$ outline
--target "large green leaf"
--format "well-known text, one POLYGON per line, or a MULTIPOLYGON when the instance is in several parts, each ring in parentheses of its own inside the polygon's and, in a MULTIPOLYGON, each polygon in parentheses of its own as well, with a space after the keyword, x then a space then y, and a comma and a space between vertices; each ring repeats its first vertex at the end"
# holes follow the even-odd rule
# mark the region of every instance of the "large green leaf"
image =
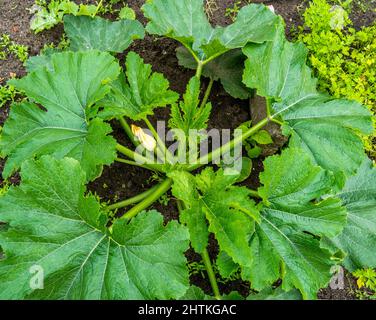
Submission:
POLYGON ((29 58, 26 62, 25 65, 27 72, 32 72, 42 67, 46 67, 49 69, 53 70, 52 61, 52 56, 57 53, 61 53, 62 52, 60 49, 56 48, 45 48, 39 55, 30 57, 29 58))
POLYGON ((243 50, 248 58, 243 80, 246 85, 257 90, 258 94, 276 101, 272 105, 273 118, 280 118, 285 122, 284 131, 286 135, 292 134, 291 145, 305 150, 317 164, 335 173, 339 186, 343 185, 345 178, 354 174, 361 163, 364 156, 363 145, 356 131, 368 134, 372 132, 372 125, 370 113, 365 107, 356 102, 342 99, 334 99, 316 91, 316 79, 312 78, 311 71, 306 65, 307 51, 302 44, 292 44, 285 39, 283 27, 276 34, 274 41, 259 45, 250 44, 243 50))
POLYGON ((77 16, 68 15, 64 17, 64 29, 70 41, 70 48, 74 51, 82 51, 96 49, 103 51, 116 52, 120 53, 127 49, 135 39, 144 39, 144 29, 141 23, 136 20, 127 20, 111 21, 99 17, 77 16))
POLYGON ((263 199, 264 205, 261 216, 262 223, 256 226, 256 230, 251 240, 252 264, 250 268, 244 270, 244 276, 251 281, 252 288, 259 290, 275 282, 278 278, 282 278, 282 288, 287 291, 295 287, 301 291, 304 298, 315 298, 317 291, 322 287, 326 285, 330 278, 330 269, 333 263, 329 251, 320 248, 320 242, 317 236, 337 235, 341 232, 346 223, 346 210, 342 207, 339 199, 331 198, 326 196, 324 201, 320 199, 331 189, 333 181, 332 176, 319 167, 313 165, 309 157, 298 149, 287 149, 281 155, 267 158, 264 163, 265 170, 260 177, 260 181, 264 186, 258 189, 263 199))
POLYGON ((192 246, 197 252, 201 253, 206 247, 208 240, 208 232, 212 232, 218 241, 220 248, 224 251, 237 263, 241 265, 249 265, 251 257, 248 242, 249 236, 253 230, 254 219, 259 219, 259 213, 256 208, 254 202, 249 198, 250 194, 249 190, 244 187, 233 186, 239 176, 230 174, 222 169, 219 170, 215 173, 212 168, 207 168, 200 174, 195 177, 189 173, 177 171, 170 173, 170 177, 174 180, 172 191, 173 195, 184 202, 186 209, 181 214, 181 219, 183 223, 187 224, 191 238, 192 246))
POLYGON ((127 57, 126 62, 126 75, 121 74, 118 80, 111 84, 111 93, 104 99, 100 102, 100 106, 104 108, 99 114, 103 119, 110 119, 121 116, 127 116, 134 120, 139 120, 153 114, 153 109, 159 107, 165 107, 166 105, 175 103, 178 99, 179 95, 169 89, 169 82, 161 73, 152 73, 151 65, 145 64, 142 58, 134 52, 130 52, 127 57))
POLYGON ((257 4, 251 4, 241 9, 236 21, 231 25, 225 28, 219 27, 213 28, 210 24, 205 14, 203 6, 203 0, 154 0, 146 3, 142 9, 149 22, 146 28, 147 32, 161 36, 167 36, 179 41, 193 53, 196 57, 202 61, 213 58, 230 50, 243 47, 249 42, 262 43, 265 41, 272 40, 278 26, 281 22, 280 18, 263 5, 257 4))
MULTIPOLYGON (((226 92, 235 98, 243 99, 247 99, 250 95, 251 90, 249 89, 243 84, 242 79, 244 67, 244 62, 246 58, 240 49, 234 49, 211 61, 203 67, 202 75, 216 81, 220 80, 226 92)), ((176 51, 179 64, 185 67, 193 70, 197 69, 197 63, 188 50, 184 47, 179 47, 176 51)))
POLYGON ((267 158, 264 162, 265 170, 260 176, 260 180, 264 187, 259 187, 259 193, 263 199, 267 206, 263 211, 268 217, 280 220, 284 223, 291 225, 299 229, 318 235, 326 235, 333 236, 339 234, 346 223, 346 210, 341 207, 341 202, 339 199, 326 197, 321 202, 321 197, 330 192, 333 185, 333 178, 331 174, 319 167, 313 165, 309 157, 299 149, 292 149, 290 148, 282 152, 282 156, 275 156, 267 158))
POLYGON ((87 115, 91 106, 106 95, 110 90, 108 82, 117 78, 119 71, 119 67, 112 56, 106 53, 92 52, 78 53, 67 52, 52 55, 51 67, 40 67, 22 79, 9 81, 16 88, 25 92, 27 96, 43 106, 45 111, 34 104, 24 103, 12 106, 11 113, 4 126, 0 142, 1 156, 9 156, 3 172, 4 177, 10 176, 21 164, 25 160, 45 154, 52 154, 59 158, 66 156, 72 157, 80 161, 86 172, 88 180, 97 177, 101 170, 103 164, 111 164, 116 156, 115 148, 117 142, 111 137, 107 136, 111 131, 111 127, 98 119, 90 120, 87 115))
POLYGON ((256 294, 252 294, 247 297, 247 300, 301 300, 301 295, 299 291, 295 289, 293 289, 287 292, 283 290, 283 289, 279 287, 276 289, 269 287, 256 294))
POLYGON ((205 294, 202 290, 202 289, 196 286, 192 286, 187 290, 186 294, 179 300, 202 300, 200 301, 207 300, 215 300, 215 298, 211 296, 205 294))
POLYGON ((345 266, 348 270, 353 271, 359 268, 368 267, 376 268, 376 256, 375 252, 376 244, 376 170, 370 160, 365 159, 355 176, 351 177, 346 183, 345 187, 338 195, 342 200, 348 211, 348 224, 340 235, 331 240, 348 255, 345 260, 345 266))
POLYGON ((85 174, 76 160, 69 158, 57 160, 49 156, 43 156, 40 160, 24 162, 21 172, 22 180, 20 187, 12 187, 5 196, 0 198, 0 221, 8 223, 8 229, 0 231, 0 246, 4 249, 5 259, 0 260, 0 299, 9 299, 168 299, 181 297, 188 288, 188 275, 184 253, 188 246, 188 231, 175 221, 163 226, 163 217, 155 211, 141 213, 128 224, 126 220, 116 220, 112 226, 111 234, 106 227, 107 219, 95 197, 91 195, 85 195, 85 174), (30 273, 32 269, 43 271, 43 289, 30 288, 30 282, 35 274, 30 273))
POLYGON ((184 96, 184 101, 179 102, 179 105, 173 103, 171 110, 171 117, 169 123, 170 128, 175 129, 179 129, 183 131, 188 138, 189 134, 189 130, 197 130, 206 129, 211 110, 211 103, 207 103, 204 107, 200 107, 200 82, 197 77, 193 77, 190 81, 187 86, 186 92, 184 96))

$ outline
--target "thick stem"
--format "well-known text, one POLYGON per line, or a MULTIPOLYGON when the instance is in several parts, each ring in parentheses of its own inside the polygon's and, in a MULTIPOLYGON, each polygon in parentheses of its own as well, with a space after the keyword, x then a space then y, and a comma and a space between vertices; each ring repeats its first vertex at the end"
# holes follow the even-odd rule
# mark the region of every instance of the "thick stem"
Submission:
MULTIPOLYGON (((214 295, 217 300, 221 300, 221 296, 219 290, 215 275, 211 262, 207 249, 205 249, 201 254, 207 273, 208 273, 209 279, 214 295)), ((179 214, 184 210, 185 206, 183 202, 179 200, 177 203, 179 214)))
POLYGON ((119 144, 117 144, 116 148, 118 152, 122 153, 122 154, 146 167, 156 171, 163 172, 162 166, 164 166, 162 164, 158 164, 150 163, 150 160, 147 158, 131 150, 126 147, 119 144))
POLYGON ((241 135, 230 141, 224 145, 210 153, 201 157, 196 161, 199 163, 188 166, 188 171, 192 171, 201 167, 211 162, 215 159, 219 158, 221 155, 225 154, 231 150, 236 146, 244 141, 261 129, 268 123, 270 119, 266 118, 257 124, 241 135))
MULTIPOLYGON (((149 129, 152 133, 157 142, 157 143, 161 150, 163 155, 163 160, 166 159, 170 164, 173 163, 172 158, 173 157, 169 150, 167 148, 165 144, 162 140, 153 126, 150 121, 146 118, 144 120, 149 129)), ((157 154, 158 156, 158 152, 157 150, 157 154)))
POLYGON ((271 106, 272 102, 271 98, 266 98, 266 103, 267 117, 270 118, 271 118, 271 106))
POLYGON ((218 53, 212 56, 204 61, 203 60, 203 65, 205 65, 215 59, 224 54, 226 52, 218 52, 218 53))
POLYGON ((203 61, 198 61, 198 63, 196 72, 196 76, 199 80, 201 78, 203 67, 204 66, 203 61))
POLYGON ((207 88, 205 92, 205 94, 200 106, 200 109, 204 108, 208 100, 213 86, 214 81, 215 80, 211 78, 207 88))
POLYGON ((183 44, 185 48, 189 51, 197 63, 199 63, 200 60, 199 59, 193 50, 188 46, 183 44))
POLYGON ((158 186, 152 193, 141 202, 136 205, 131 209, 123 216, 122 215, 121 219, 128 219, 128 220, 132 218, 142 211, 146 209, 156 201, 171 188, 172 183, 172 179, 168 178, 165 180, 160 184, 158 186))
POLYGON ((136 139, 135 138, 129 125, 124 118, 125 117, 119 117, 118 119, 120 123, 128 137, 131 141, 136 147, 141 143, 136 139))
POLYGON ((272 110, 273 99, 271 98, 266 98, 266 104, 267 116, 271 121, 276 123, 282 126, 283 124, 282 122, 274 118, 271 112, 272 110))
POLYGON ((126 164, 130 165, 135 166, 146 169, 153 171, 155 171, 156 170, 152 168, 147 165, 143 165, 136 162, 135 161, 127 160, 120 158, 116 158, 115 161, 118 162, 125 164, 126 164))
POLYGON ((136 196, 117 203, 107 206, 106 209, 110 211, 113 210, 125 207, 135 203, 137 203, 149 196, 156 191, 159 186, 158 184, 150 189, 136 196))
POLYGON ((248 189, 249 193, 250 193, 251 197, 260 199, 261 198, 260 194, 256 191, 254 190, 248 189))
POLYGON ((212 265, 207 249, 205 249, 201 254, 206 270, 208 274, 209 279, 214 295, 217 300, 221 300, 221 296, 219 290, 215 275, 212 265))

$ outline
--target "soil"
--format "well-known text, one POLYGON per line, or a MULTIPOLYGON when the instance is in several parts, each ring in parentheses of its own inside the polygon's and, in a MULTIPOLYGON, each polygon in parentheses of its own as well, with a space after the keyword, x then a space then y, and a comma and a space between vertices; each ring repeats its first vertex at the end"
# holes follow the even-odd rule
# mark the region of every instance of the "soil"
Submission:
MULTIPOLYGON (((34 5, 34 0, 0 0, 0 34, 7 33, 17 43, 27 45, 31 56, 38 54, 45 44, 53 43, 58 44, 64 31, 61 25, 36 35, 29 28, 31 16, 27 9, 34 5)), ((155 179, 149 171, 116 163, 109 167, 104 168, 102 176, 87 187, 91 192, 95 193, 105 202, 115 202, 135 195, 146 190, 155 179)), ((175 54, 177 44, 174 40, 154 38, 148 35, 143 41, 136 41, 129 50, 135 51, 141 55, 147 63, 153 64, 153 70, 163 73, 169 80, 172 89, 182 94, 188 81, 194 73, 179 66, 175 54)), ((208 128, 228 129, 234 128, 251 118, 248 101, 234 99, 227 95, 219 84, 214 84, 210 100, 213 105, 213 111, 208 128)), ((275 7, 276 12, 284 17, 287 25, 287 34, 289 35, 295 26, 302 25, 301 16, 302 11, 307 5, 307 0, 286 0, 264 1, 255 0, 275 7)), ((7 61, 0 61, 0 84, 4 84, 10 77, 11 72, 20 77, 26 74, 22 64, 16 58, 11 56, 7 61)), ((229 18, 225 16, 226 8, 232 6, 234 0, 217 0, 217 6, 212 8, 210 18, 213 24, 226 25, 231 22, 229 18)), ((356 297, 349 288, 354 288, 353 281, 350 277, 345 290, 334 290, 328 289, 322 290, 319 296, 323 299, 352 299, 356 297)), ((169 200, 167 206, 157 202, 152 206, 163 214, 166 222, 172 219, 178 219, 176 202, 169 194, 169 200)), ((220 283, 220 288, 223 293, 228 293, 236 289, 244 295, 248 294, 247 283, 239 281, 220 283)), ((371 24, 375 18, 376 13, 372 12, 364 14, 359 10, 355 10, 353 17, 356 27, 371 24)), ((261 160, 255 161, 252 176, 244 183, 252 188, 258 188, 258 173, 263 169, 261 160)), ((209 294, 211 290, 207 278, 199 273, 191 276, 191 282, 200 287, 209 294)), ((136 11, 137 17, 142 23, 147 23, 141 13, 140 8, 145 1, 139 0, 127 0, 128 5, 136 11)), ((119 124, 114 122, 112 124, 114 135, 122 144, 130 146, 119 124)), ((157 120, 168 120, 169 109, 160 109, 155 112, 152 122, 157 120)), ((9 106, 5 106, 0 111, 0 125, 3 124, 8 115, 9 106)), ((210 242, 210 256, 215 259, 217 249, 216 241, 212 238, 210 242)), ((200 257, 190 249, 186 255, 190 262, 200 261, 200 257)), ((12 177, 11 182, 16 184, 20 181, 17 174, 12 177)), ((79 3, 93 3, 93 1, 75 1, 79 3)), ((4 161, 0 160, 0 172, 2 169, 4 161)), ((123 59, 125 54, 118 56, 123 59)))

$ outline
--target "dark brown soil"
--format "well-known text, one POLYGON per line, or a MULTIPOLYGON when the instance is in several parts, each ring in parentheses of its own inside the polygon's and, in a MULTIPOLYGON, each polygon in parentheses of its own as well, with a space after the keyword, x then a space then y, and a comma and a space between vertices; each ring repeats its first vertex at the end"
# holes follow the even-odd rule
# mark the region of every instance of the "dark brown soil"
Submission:
MULTIPOLYGON (((29 55, 37 55, 45 44, 60 42, 63 30, 61 25, 51 30, 36 35, 31 32, 29 28, 31 16, 27 10, 33 5, 34 0, 0 0, 0 34, 8 33, 15 42, 29 46, 29 55)), ((112 203, 138 194, 155 182, 150 172, 139 168, 114 163, 110 168, 106 167, 101 177, 89 185, 89 190, 95 193, 104 201, 112 203)), ((136 51, 144 58, 146 62, 152 64, 154 70, 162 73, 169 79, 172 89, 180 93, 184 92, 187 82, 193 75, 192 71, 184 69, 178 65, 175 53, 177 42, 167 39, 158 39, 148 36, 144 40, 136 42, 130 49, 136 51)), ((248 102, 234 99, 228 96, 219 84, 215 84, 210 99, 214 107, 209 126, 217 128, 234 128, 243 122, 250 119, 248 102)), ((276 12, 284 17, 287 25, 287 32, 291 32, 292 26, 301 25, 300 13, 307 4, 306 0, 286 0, 264 1, 254 1, 274 5, 276 12)), ((10 57, 7 61, 0 61, 0 85, 10 78, 10 73, 14 73, 19 77, 25 75, 25 70, 22 64, 14 57, 10 57)), ((217 0, 218 9, 213 11, 211 18, 213 24, 225 25, 231 22, 225 15, 226 8, 233 4, 234 0, 217 0)), ((166 221, 179 218, 175 200, 171 198, 167 206, 157 202, 153 207, 163 213, 166 221)), ((342 293, 328 289, 323 290, 320 294, 321 299, 351 299, 355 296, 346 288, 342 293)), ((248 293, 247 284, 241 281, 236 281, 220 285, 222 292, 226 294, 236 289, 244 295, 248 293)), ((253 188, 258 188, 258 174, 262 169, 262 162, 256 160, 251 178, 247 180, 246 184, 253 188)), ((369 24, 375 19, 375 13, 364 14, 355 12, 354 17, 356 26, 369 24)), ((199 274, 191 276, 191 282, 199 286, 209 293, 211 289, 207 278, 199 274)), ((128 5, 136 11, 138 19, 142 22, 146 22, 139 9, 145 1, 139 0, 127 0, 128 5)), ((118 123, 112 123, 115 137, 123 144, 130 145, 118 123)), ((152 120, 167 120, 169 113, 169 109, 159 109, 152 120)), ((0 109, 0 125, 2 125, 8 115, 8 106, 0 109)), ((210 248, 210 254, 214 260, 217 250, 216 239, 211 239, 210 248)), ((190 249, 186 254, 190 261, 200 261, 200 257, 190 249)), ((16 174, 12 179, 11 183, 18 183, 19 178, 16 174)), ((93 1, 75 1, 79 3, 85 3, 93 1)), ((4 162, 0 161, 0 173, 4 162)), ((125 57, 124 53, 120 58, 125 57)))

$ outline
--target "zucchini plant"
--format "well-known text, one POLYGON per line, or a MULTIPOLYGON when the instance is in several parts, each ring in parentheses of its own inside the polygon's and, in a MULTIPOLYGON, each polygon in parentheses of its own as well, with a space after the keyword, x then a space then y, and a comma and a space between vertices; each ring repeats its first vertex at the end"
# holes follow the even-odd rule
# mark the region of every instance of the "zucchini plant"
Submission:
POLYGON ((350 270, 365 266, 376 267, 376 257, 373 252, 376 242, 376 171, 363 150, 361 135, 373 132, 368 109, 354 101, 333 98, 316 90, 317 82, 306 63, 307 53, 304 45, 286 40, 283 20, 264 5, 251 4, 241 9, 234 23, 226 27, 212 27, 205 14, 202 0, 151 0, 141 8, 148 21, 145 29, 148 34, 175 39, 183 46, 177 52, 181 65, 197 70, 182 98, 169 88, 169 81, 161 74, 157 73, 136 53, 128 51, 123 68, 114 54, 125 51, 134 39, 143 39, 145 30, 137 20, 108 21, 99 17, 65 16, 64 23, 71 48, 30 58, 27 64, 29 73, 21 79, 13 79, 9 83, 28 97, 26 101, 14 103, 1 134, 1 155, 6 158, 3 174, 5 179, 20 169, 21 184, 11 187, 0 199, 0 245, 4 253, 0 263, 0 299, 211 299, 199 289, 190 286, 184 253, 190 245, 202 258, 208 273, 214 298, 222 299, 208 252, 209 234, 213 234, 218 244, 217 266, 221 275, 229 275, 235 270, 240 270, 241 276, 257 294, 247 299, 294 298, 315 299, 319 289, 328 285, 335 266, 342 264, 350 270), (266 118, 256 123, 242 125, 232 139, 207 153, 200 151, 200 142, 205 139, 207 124, 213 107, 208 100, 213 81, 220 81, 228 93, 235 97, 247 99, 253 91, 266 99, 266 118), (125 167, 133 165, 159 173, 163 178, 157 185, 135 197, 111 204, 102 204, 86 190, 86 185, 100 176, 103 168, 116 161, 123 163, 125 167), (280 153, 265 159, 258 191, 238 184, 248 176, 244 159, 240 159, 242 166, 236 170, 221 160, 259 132, 270 122, 278 123, 289 142, 280 153), (154 109, 171 106, 169 126, 178 145, 187 146, 179 156, 152 125, 149 119, 154 109), (169 190, 178 201, 179 220, 164 224, 162 215, 149 207, 169 190), (111 134, 110 120, 120 122, 134 149, 119 144, 111 134), (201 96, 202 77, 211 78, 206 92, 201 96), (113 213, 125 207, 130 209, 120 217, 113 213), (282 285, 274 291, 271 286, 279 280, 282 285), (148 132, 139 127, 141 122, 148 128, 148 132), (192 137, 193 129, 200 134, 192 137))

